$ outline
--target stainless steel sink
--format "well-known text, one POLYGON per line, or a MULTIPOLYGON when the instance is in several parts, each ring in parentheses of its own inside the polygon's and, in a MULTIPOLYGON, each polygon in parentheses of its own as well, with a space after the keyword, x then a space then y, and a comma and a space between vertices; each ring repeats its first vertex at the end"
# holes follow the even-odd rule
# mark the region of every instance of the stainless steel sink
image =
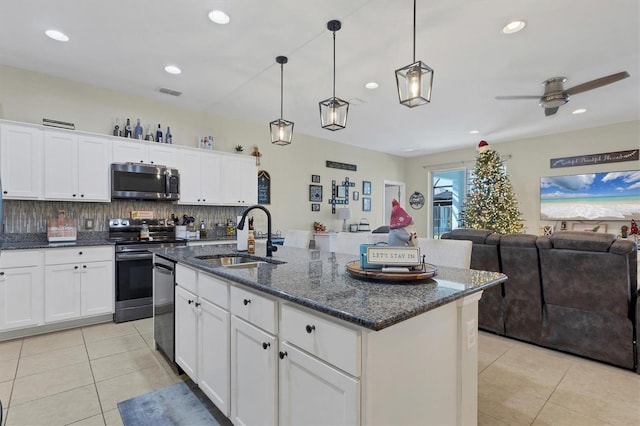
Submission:
POLYGON ((252 255, 240 253, 231 253, 227 254, 221 254, 197 256, 195 258, 206 262, 210 265, 214 267, 241 268, 249 268, 256 267, 262 264, 270 263, 271 264, 282 264, 287 262, 280 261, 270 258, 264 258, 252 255))

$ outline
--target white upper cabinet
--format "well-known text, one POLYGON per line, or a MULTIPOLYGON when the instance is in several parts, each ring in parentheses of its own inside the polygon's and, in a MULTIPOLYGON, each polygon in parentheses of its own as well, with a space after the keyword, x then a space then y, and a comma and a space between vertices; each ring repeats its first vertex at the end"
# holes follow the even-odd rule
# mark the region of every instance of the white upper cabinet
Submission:
POLYGON ((220 179, 223 184, 221 186, 220 203, 227 205, 251 205, 257 203, 257 174, 254 157, 250 157, 235 155, 224 155, 220 170, 220 179))
POLYGON ((43 167, 43 136, 41 130, 31 126, 1 123, 0 128, 0 154, 3 197, 7 199, 43 199, 43 176, 42 171, 43 167))
POLYGON ((180 204, 194 204, 207 205, 222 204, 220 200, 219 194, 221 183, 219 179, 220 163, 220 155, 213 153, 204 151, 192 150, 184 150, 181 155, 180 178, 180 191, 181 195, 180 200, 180 204))
POLYGON ((162 165, 177 168, 180 163, 179 148, 172 145, 136 140, 121 138, 113 139, 113 162, 118 163, 125 163, 129 162, 162 165))
POLYGON ((76 134, 69 132, 46 130, 44 134, 44 172, 45 200, 95 201, 106 202, 110 201, 109 186, 110 143, 109 138, 102 138, 76 134))

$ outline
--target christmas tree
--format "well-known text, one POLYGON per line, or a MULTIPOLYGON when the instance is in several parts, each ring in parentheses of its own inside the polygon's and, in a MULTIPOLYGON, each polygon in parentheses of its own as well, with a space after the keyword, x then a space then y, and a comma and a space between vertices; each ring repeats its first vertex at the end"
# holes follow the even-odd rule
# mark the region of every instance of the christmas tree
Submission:
POLYGON ((466 200, 464 224, 466 228, 483 229, 489 229, 502 234, 519 232, 522 228, 521 213, 518 209, 512 186, 498 153, 490 149, 486 141, 481 141, 478 147, 479 154, 476 161, 472 186, 466 200))

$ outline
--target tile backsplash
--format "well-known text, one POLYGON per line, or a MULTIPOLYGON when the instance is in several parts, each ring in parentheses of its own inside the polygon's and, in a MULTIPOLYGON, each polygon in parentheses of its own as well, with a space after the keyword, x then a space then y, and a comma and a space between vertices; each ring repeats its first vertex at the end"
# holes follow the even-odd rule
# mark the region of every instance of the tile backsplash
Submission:
POLYGON ((13 233, 37 233, 46 232, 46 219, 52 217, 57 217, 60 210, 64 210, 67 217, 77 219, 78 231, 85 231, 85 219, 92 219, 94 226, 93 231, 108 231, 108 220, 112 218, 129 218, 132 210, 153 211, 155 219, 167 219, 174 213, 179 219, 184 215, 193 216, 199 224, 203 219, 208 229, 212 228, 215 223, 225 223, 229 219, 234 219, 243 212, 244 207, 217 206, 193 206, 181 205, 163 202, 120 200, 114 200, 110 203, 60 202, 42 201, 4 200, 4 232, 8 234, 13 233))

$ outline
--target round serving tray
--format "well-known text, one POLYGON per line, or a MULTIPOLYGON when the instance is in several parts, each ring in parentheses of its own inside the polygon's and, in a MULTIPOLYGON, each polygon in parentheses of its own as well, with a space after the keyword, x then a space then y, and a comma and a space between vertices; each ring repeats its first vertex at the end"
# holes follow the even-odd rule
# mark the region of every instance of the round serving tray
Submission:
POLYGON ((346 264, 346 271, 351 275, 359 278, 363 278, 380 281, 396 281, 413 282, 428 279, 436 275, 437 275, 437 266, 430 264, 424 264, 423 270, 412 272, 383 272, 379 270, 367 269, 360 268, 360 261, 353 261, 346 264))

